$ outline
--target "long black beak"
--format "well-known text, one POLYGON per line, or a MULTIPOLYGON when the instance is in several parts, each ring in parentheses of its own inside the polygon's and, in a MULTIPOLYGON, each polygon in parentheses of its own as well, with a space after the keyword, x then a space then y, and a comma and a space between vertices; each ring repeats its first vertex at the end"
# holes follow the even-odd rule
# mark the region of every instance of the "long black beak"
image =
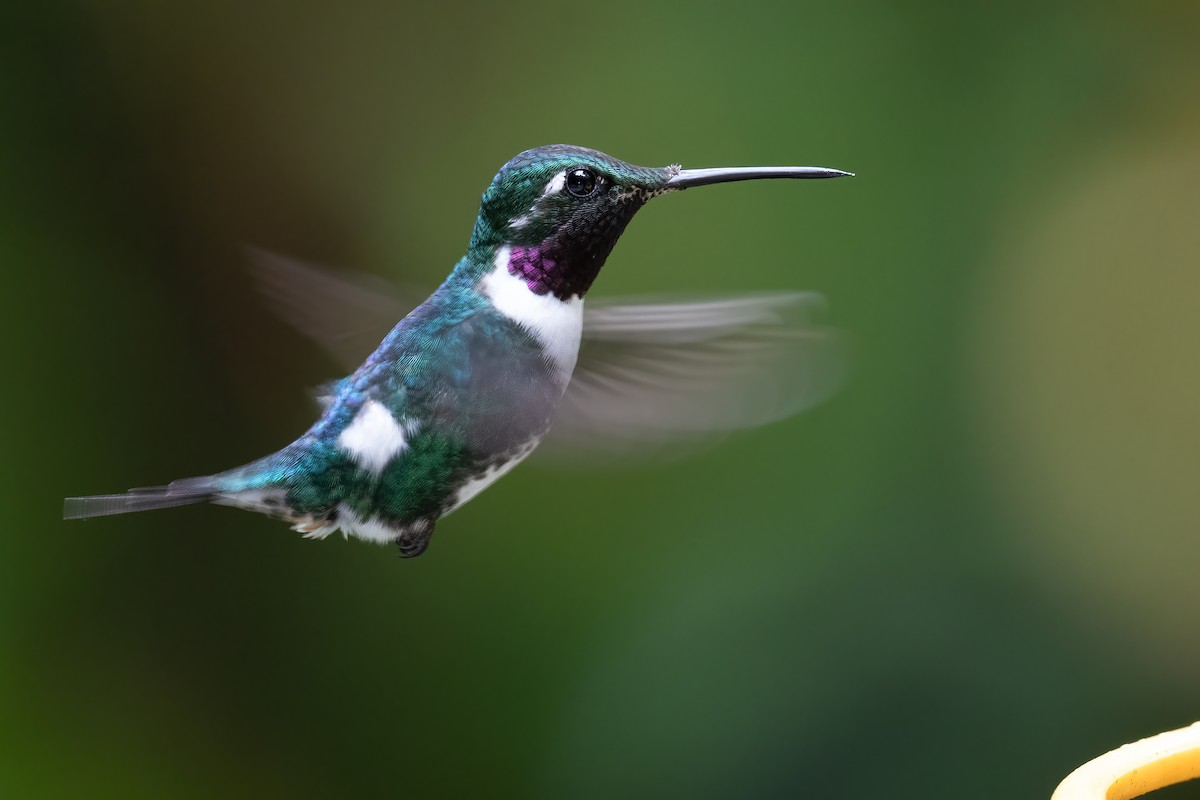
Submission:
POLYGON ((853 176, 853 173, 822 167, 730 167, 726 168, 710 168, 681 170, 666 182, 665 189, 685 189, 691 187, 726 182, 761 179, 820 179, 853 176))

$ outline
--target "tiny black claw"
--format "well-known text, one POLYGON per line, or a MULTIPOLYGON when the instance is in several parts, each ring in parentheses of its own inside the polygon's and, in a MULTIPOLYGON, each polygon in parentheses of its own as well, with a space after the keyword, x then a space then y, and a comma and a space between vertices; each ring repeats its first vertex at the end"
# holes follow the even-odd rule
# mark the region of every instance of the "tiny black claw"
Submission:
POLYGON ((428 548, 428 539, 422 539, 415 541, 401 539, 398 543, 398 547, 402 558, 413 558, 422 554, 428 548))
POLYGON ((403 534, 396 542, 402 558, 413 558, 422 554, 427 549, 433 533, 433 525, 431 524, 415 526, 403 534))

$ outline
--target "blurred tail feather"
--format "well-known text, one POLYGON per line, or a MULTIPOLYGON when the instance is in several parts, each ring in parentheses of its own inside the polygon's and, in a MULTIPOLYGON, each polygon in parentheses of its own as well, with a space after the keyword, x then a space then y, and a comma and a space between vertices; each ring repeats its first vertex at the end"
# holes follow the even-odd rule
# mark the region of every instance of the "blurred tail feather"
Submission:
POLYGON ((64 502, 64 519, 69 520, 121 514, 181 506, 211 501, 219 494, 211 477, 180 479, 165 486, 139 488, 131 489, 128 493, 67 498, 64 502))

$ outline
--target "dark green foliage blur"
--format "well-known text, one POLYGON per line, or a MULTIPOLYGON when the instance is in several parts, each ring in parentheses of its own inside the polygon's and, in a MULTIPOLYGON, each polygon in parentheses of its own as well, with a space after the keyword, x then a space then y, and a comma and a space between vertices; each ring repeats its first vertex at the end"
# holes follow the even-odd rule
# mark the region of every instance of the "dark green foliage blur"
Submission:
POLYGON ((536 0, 493 4, 110 2, 9 3, 0 22, 0 253, 5 431, 0 548, 0 796, 15 798, 639 797, 1040 798, 1080 762, 1121 743, 1200 719, 1200 358, 1200 224, 1200 7, 1193 3, 595 3, 573 7, 536 0), (316 415, 304 389, 339 376, 334 365, 265 310, 247 273, 244 243, 432 289, 464 250, 483 188, 518 150, 555 141, 587 145, 643 165, 817 164, 858 172, 853 181, 741 183, 654 200, 632 224, 593 289, 595 295, 809 289, 828 295, 832 321, 853 335, 852 377, 842 394, 809 414, 735 437, 682 462, 579 471, 527 464, 440 525, 428 554, 412 562, 365 543, 310 542, 265 517, 208 506, 70 524, 59 521, 63 496, 115 491, 239 465, 288 443, 316 415))

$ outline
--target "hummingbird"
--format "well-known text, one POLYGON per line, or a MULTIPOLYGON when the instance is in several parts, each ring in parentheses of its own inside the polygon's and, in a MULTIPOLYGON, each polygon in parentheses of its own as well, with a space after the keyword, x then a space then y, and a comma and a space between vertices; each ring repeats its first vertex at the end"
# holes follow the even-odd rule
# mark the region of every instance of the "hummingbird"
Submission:
MULTIPOLYGON (((815 402, 828 393, 827 369, 815 367, 832 338, 827 331, 791 319, 820 305, 819 296, 796 293, 674 303, 599 304, 584 311, 585 296, 633 216, 652 198, 694 187, 742 180, 835 178, 853 174, 821 167, 654 168, 635 166, 592 149, 552 144, 522 152, 503 166, 485 191, 466 253, 435 292, 400 320, 351 374, 326 388, 320 417, 302 436, 273 454, 231 470, 117 494, 66 498, 64 519, 79 519, 210 502, 244 508, 284 520, 307 538, 324 538, 337 531, 371 542, 396 544, 403 558, 424 553, 439 519, 462 506, 532 453, 554 426, 555 438, 612 449, 624 441, 693 435, 766 422, 815 402)), ((279 259, 273 275, 285 305, 311 329, 337 315, 324 304, 340 293, 380 309, 368 289, 320 287, 321 274, 279 259)), ((351 309, 342 313, 361 322, 364 316, 351 309)))

